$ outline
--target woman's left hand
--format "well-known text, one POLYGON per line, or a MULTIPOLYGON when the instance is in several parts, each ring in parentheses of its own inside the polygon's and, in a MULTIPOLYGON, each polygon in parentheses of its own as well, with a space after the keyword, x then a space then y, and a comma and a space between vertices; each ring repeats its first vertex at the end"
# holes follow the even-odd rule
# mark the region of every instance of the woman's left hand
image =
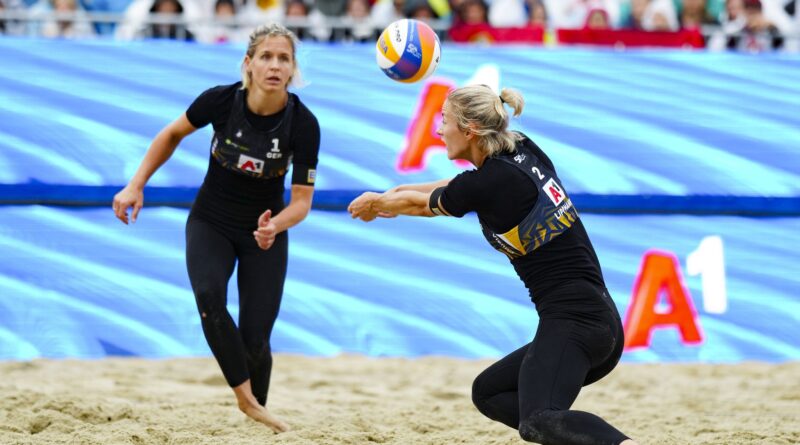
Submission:
POLYGON ((267 210, 258 218, 258 226, 257 230, 253 232, 254 236, 259 247, 264 250, 268 250, 273 244, 278 231, 276 226, 271 218, 271 210, 267 210))
POLYGON ((365 222, 373 221, 379 214, 383 216, 382 212, 378 212, 372 209, 372 203, 382 195, 374 192, 365 192, 350 203, 348 207, 348 212, 350 212, 352 218, 358 218, 365 222))

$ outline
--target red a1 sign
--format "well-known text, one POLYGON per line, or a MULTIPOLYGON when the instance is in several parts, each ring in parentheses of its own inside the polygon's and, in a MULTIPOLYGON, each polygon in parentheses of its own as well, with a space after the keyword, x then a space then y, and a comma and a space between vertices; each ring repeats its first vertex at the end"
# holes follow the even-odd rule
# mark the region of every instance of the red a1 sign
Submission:
MULTIPOLYGON (((690 294, 684 282, 679 261, 675 255, 666 251, 651 250, 644 255, 625 318, 625 348, 649 347, 652 330, 658 328, 677 328, 684 343, 691 344, 701 343, 703 339, 699 319, 690 294), (659 304, 659 299, 663 295, 666 305, 659 304)), ((727 302, 722 241, 720 237, 710 236, 703 239, 698 248, 687 257, 687 268, 690 275, 702 275, 703 307, 707 313, 724 313, 727 308, 727 302)))

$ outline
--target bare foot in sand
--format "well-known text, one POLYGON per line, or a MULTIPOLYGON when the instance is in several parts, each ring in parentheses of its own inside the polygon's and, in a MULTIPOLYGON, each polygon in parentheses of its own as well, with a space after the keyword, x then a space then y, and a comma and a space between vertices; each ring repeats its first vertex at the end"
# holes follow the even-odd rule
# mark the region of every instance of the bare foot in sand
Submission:
POLYGON ((250 382, 251 381, 247 380, 239 386, 232 388, 236 396, 239 409, 249 417, 256 421, 264 424, 276 433, 281 433, 289 430, 289 425, 271 414, 266 407, 260 405, 252 393, 250 382))
POLYGON ((246 414, 249 417, 264 424, 276 433, 281 433, 289 430, 289 426, 287 424, 271 414, 267 409, 256 402, 255 405, 239 406, 240 410, 246 414))

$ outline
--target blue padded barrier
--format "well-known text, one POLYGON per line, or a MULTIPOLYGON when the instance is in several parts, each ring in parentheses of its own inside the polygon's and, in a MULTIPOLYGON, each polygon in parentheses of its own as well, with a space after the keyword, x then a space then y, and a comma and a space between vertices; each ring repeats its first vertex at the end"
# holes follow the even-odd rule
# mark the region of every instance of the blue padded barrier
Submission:
MULTIPOLYGON (((706 197, 798 198, 800 189, 800 115, 792 111, 800 101, 800 56, 777 54, 755 57, 742 54, 671 51, 608 51, 571 48, 471 47, 444 45, 442 63, 432 81, 463 85, 480 72, 487 83, 495 73, 501 85, 519 88, 526 95, 527 109, 511 126, 529 134, 553 158, 570 193, 612 197, 612 205, 585 202, 587 207, 641 207, 644 211, 663 204, 665 212, 677 207, 700 212, 711 207, 725 214, 753 208, 751 202, 728 198, 709 202, 706 197)), ((243 46, 207 46, 177 42, 77 42, 2 38, 0 46, 0 128, 0 184, 25 186, 3 190, 4 203, 19 202, 38 185, 96 187, 121 186, 132 176, 153 136, 167 123, 181 115, 196 96, 210 86, 237 81, 243 46)), ((320 120, 322 139, 317 190, 358 192, 455 176, 462 168, 447 160, 441 149, 428 152, 424 169, 400 173, 395 168, 426 83, 407 85, 391 81, 375 66, 373 45, 308 45, 302 47, 298 57, 309 85, 298 92, 320 120)), ((182 198, 187 188, 198 188, 207 167, 211 128, 206 128, 187 138, 173 157, 151 180, 152 187, 175 188, 182 198)), ((86 188, 70 196, 77 201, 91 201, 107 194, 86 188)), ((765 205, 785 215, 787 206, 796 211, 796 202, 779 201, 765 205)))
MULTIPOLYGON (((438 354, 466 357, 499 356, 530 340, 538 320, 525 290, 505 257, 491 249, 484 241, 475 218, 398 218, 363 224, 340 212, 313 211, 306 221, 290 231, 290 261, 285 295, 272 343, 275 351, 322 355, 344 352, 410 356, 438 354)), ((144 208, 138 222, 127 227, 115 220, 110 209, 82 209, 35 206, 0 206, 0 360, 39 357, 100 357, 108 355, 167 356, 208 354, 185 270, 183 229, 187 210, 163 207, 144 208)), ((633 286, 644 253, 656 248, 676 255, 703 337, 701 345, 684 345, 675 328, 654 329, 651 347, 627 352, 625 361, 697 361, 728 362, 744 360, 786 361, 800 359, 800 274, 796 273, 800 240, 800 218, 750 218, 727 216, 648 215, 582 215, 598 254, 611 293, 623 317, 629 305, 633 286), (706 311, 701 276, 688 275, 687 258, 707 236, 719 236, 723 240, 727 309, 721 313, 706 311)), ((238 300, 234 278, 229 289, 229 307, 236 319, 238 300)))

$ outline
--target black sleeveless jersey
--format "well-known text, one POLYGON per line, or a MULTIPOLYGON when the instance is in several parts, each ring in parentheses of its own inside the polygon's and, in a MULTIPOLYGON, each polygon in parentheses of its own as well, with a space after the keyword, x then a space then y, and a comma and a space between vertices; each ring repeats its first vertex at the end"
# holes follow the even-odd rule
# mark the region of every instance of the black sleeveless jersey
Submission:
POLYGON ((537 189, 537 200, 525 217, 511 229, 501 233, 496 232, 486 222, 481 221, 482 231, 488 242, 497 250, 513 259, 529 254, 568 230, 579 218, 575 207, 563 187, 554 170, 540 160, 523 142, 517 146, 515 152, 498 154, 493 158, 517 168, 531 180, 537 189))
POLYGON ((292 184, 314 185, 320 138, 319 125, 315 117, 296 95, 290 93, 286 108, 270 116, 260 116, 251 112, 246 105, 246 90, 241 90, 241 82, 210 88, 198 97, 185 113, 192 126, 199 128, 211 123, 214 130, 211 146, 208 171, 192 208, 191 215, 219 224, 249 230, 257 227, 257 218, 264 210, 271 209, 275 215, 284 207, 285 176, 290 165, 292 169, 292 184))
POLYGON ((288 168, 292 155, 289 139, 295 104, 298 100, 296 95, 289 94, 287 104, 283 111, 278 113, 279 119, 274 128, 264 129, 250 124, 246 117, 245 90, 237 89, 234 95, 233 104, 226 125, 215 132, 211 145, 211 155, 221 166, 233 172, 255 178, 270 179, 284 176, 288 168))
POLYGON ((442 210, 453 216, 460 217, 472 211, 476 212, 485 236, 492 246, 507 255, 520 278, 529 290, 538 312, 564 312, 590 310, 605 307, 603 302, 596 296, 566 302, 561 288, 574 282, 584 282, 594 286, 604 287, 604 283, 598 259, 576 209, 557 176, 555 167, 543 151, 527 137, 523 137, 513 152, 489 157, 480 168, 464 172, 456 176, 442 191, 440 201, 442 210))

